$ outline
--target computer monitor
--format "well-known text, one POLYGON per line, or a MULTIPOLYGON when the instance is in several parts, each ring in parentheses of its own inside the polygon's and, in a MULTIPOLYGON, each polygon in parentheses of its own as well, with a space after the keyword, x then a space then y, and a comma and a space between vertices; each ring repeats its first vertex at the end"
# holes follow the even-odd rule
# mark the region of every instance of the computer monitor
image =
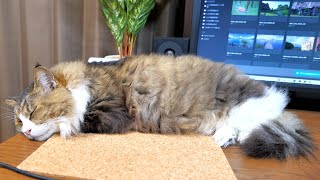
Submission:
POLYGON ((295 94, 299 96, 311 98, 320 98, 320 78, 320 2, 311 0, 252 0, 248 1, 244 0, 194 0, 192 23, 192 33, 190 43, 190 52, 212 60, 236 65, 241 71, 247 74, 252 78, 285 87, 295 94))

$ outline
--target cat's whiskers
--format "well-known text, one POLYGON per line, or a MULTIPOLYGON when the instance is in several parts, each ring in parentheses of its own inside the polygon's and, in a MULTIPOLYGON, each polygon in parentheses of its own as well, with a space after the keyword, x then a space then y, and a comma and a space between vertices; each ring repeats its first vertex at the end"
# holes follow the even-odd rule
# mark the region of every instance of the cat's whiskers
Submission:
POLYGON ((1 118, 1 115, 15 115, 15 113, 13 112, 3 112, 5 113, 1 113, 0 116, 1 118))
POLYGON ((5 110, 12 111, 14 110, 11 109, 6 107, 0 106, 0 108, 5 110))
POLYGON ((1 116, 0 118, 3 119, 13 119, 13 116, 1 116))
POLYGON ((7 116, 14 117, 15 114, 13 109, 11 109, 0 106, 1 109, 0 110, 3 109, 1 110, 5 110, 5 112, 3 112, 0 114, 0 118, 4 117, 2 116, 7 116))
POLYGON ((14 111, 10 110, 11 111, 7 111, 0 114, 13 114, 14 115, 15 114, 14 111))
POLYGON ((14 110, 12 109, 11 109, 4 107, 0 106, 0 111, 1 109, 5 111, 6 112, 0 114, 9 113, 14 114, 14 110))
POLYGON ((1 114, 0 119, 6 120, 6 121, 11 123, 14 122, 14 116, 12 115, 2 115, 1 114))
POLYGON ((1 113, 0 118, 8 117, 12 117, 13 119, 14 115, 15 114, 2 114, 1 113))
POLYGON ((7 114, 1 114, 0 117, 11 116, 12 116, 13 118, 14 114, 10 114, 6 113, 7 114))
POLYGON ((11 111, 9 112, 5 112, 0 114, 0 117, 1 119, 8 118, 14 119, 15 113, 11 111))

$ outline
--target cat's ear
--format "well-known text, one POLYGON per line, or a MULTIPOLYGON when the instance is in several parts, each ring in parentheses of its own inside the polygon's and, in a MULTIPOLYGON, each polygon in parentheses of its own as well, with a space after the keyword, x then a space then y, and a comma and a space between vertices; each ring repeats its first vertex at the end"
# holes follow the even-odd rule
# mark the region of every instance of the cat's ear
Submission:
POLYGON ((18 105, 17 100, 17 98, 7 97, 9 98, 5 98, 5 100, 6 104, 10 106, 10 107, 14 107, 18 105))
POLYGON ((57 83, 52 73, 46 68, 40 65, 37 65, 34 70, 34 87, 36 88, 40 88, 46 92, 46 93, 50 92, 57 87, 57 83))

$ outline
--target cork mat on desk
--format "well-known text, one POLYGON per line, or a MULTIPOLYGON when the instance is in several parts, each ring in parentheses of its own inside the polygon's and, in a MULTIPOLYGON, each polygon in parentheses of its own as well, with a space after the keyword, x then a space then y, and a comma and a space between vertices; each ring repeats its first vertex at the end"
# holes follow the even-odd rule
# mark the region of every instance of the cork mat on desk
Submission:
POLYGON ((171 135, 149 134, 137 133, 133 133, 112 135, 108 134, 84 134, 68 139, 63 139, 56 135, 48 140, 24 161, 17 167, 35 173, 90 179, 225 179, 236 179, 230 166, 221 148, 216 145, 210 137, 193 135, 171 135))

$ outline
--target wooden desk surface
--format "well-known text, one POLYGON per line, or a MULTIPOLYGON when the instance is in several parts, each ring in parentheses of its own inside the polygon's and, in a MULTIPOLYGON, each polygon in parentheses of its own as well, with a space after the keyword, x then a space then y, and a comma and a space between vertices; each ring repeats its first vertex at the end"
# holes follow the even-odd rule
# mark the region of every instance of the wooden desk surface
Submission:
MULTIPOLYGON (((314 152, 315 158, 311 157, 309 161, 305 159, 290 159, 281 162, 274 159, 254 159, 247 157, 242 153, 240 148, 236 146, 225 148, 224 152, 235 174, 238 179, 288 179, 292 180, 297 179, 297 180, 306 179, 320 179, 320 149, 319 149, 314 152)), ((42 142, 31 141, 19 134, 5 142, 0 144, 0 161, 14 166, 18 165, 40 146, 44 143, 42 142)), ((320 142, 320 112, 302 111, 295 110, 294 112, 304 121, 306 126, 309 128, 317 146, 319 148, 320 142)), ((26 177, 7 170, 0 167, 0 179, 27 179, 26 177)))

